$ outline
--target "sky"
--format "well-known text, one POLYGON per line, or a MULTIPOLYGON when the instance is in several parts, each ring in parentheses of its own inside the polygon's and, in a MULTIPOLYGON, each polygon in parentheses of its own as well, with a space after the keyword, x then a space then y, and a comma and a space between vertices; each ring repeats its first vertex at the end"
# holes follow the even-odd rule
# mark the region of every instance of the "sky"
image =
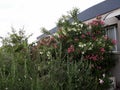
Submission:
POLYGON ((24 31, 25 30, 27 35, 32 34, 33 34, 31 38, 30 36, 29 43, 36 41, 36 38, 40 35, 42 34, 40 30, 41 27, 45 27, 48 31, 49 30, 56 26, 56 24, 59 19, 62 15, 67 14, 67 12, 71 10, 75 7, 79 8, 80 13, 81 12, 90 7, 94 5, 103 1, 105 0, 0 0, 0 37, 5 37, 9 34, 7 33, 12 31, 11 28, 12 27, 17 31, 19 31, 19 29, 24 27, 24 31))

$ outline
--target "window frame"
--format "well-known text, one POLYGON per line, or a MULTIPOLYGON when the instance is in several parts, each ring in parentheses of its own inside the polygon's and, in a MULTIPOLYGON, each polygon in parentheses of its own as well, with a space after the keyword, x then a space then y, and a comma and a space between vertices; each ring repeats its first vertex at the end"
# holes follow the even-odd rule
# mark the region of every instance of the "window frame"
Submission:
MULTIPOLYGON (((113 28, 114 32, 113 30, 114 34, 113 32, 115 38, 114 38, 117 42, 118 40, 118 34, 117 36, 118 29, 117 24, 112 24, 114 25, 109 25, 105 27, 106 33, 106 34, 109 38, 109 36, 107 32, 111 29, 109 28, 113 28)), ((115 48, 115 49, 111 51, 114 52, 118 52, 118 45, 116 43, 115 48)), ((112 38, 111 37, 111 39, 112 39, 112 38)))

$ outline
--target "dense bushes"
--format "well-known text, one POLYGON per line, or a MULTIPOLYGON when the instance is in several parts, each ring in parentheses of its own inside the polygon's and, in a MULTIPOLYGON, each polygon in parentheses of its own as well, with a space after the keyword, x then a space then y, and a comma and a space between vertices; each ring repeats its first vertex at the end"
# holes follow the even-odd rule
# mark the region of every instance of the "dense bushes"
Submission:
MULTIPOLYGON (((77 15, 77 9, 76 9, 69 13, 71 18, 70 20, 67 16, 62 17, 59 21, 58 24, 58 31, 53 35, 49 35, 49 37, 44 38, 39 41, 37 46, 33 44, 29 45, 27 41, 29 36, 27 37, 26 37, 24 32, 20 30, 17 34, 14 30, 12 34, 10 34, 8 38, 3 39, 3 45, 0 49, 0 89, 3 90, 105 90, 110 87, 111 82, 109 78, 110 77, 109 72, 109 71, 113 66, 114 61, 111 59, 111 55, 110 52, 114 46, 116 42, 115 40, 112 40, 105 34, 104 23, 99 16, 98 18, 87 25, 78 20, 77 15)), ((43 31, 49 34, 51 34, 45 30, 43 31)))

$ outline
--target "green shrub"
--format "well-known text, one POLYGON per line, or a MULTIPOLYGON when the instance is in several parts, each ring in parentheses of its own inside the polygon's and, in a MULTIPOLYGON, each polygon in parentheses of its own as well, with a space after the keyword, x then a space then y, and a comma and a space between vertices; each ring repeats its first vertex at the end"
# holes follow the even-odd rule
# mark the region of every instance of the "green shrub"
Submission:
MULTIPOLYGON (((98 18, 90 23, 89 25, 85 24, 78 20, 77 15, 77 9, 76 9, 69 13, 71 14, 70 15, 71 19, 65 16, 59 20, 58 25, 58 30, 55 34, 45 38, 41 39, 37 46, 33 44, 29 45, 27 41, 28 41, 29 36, 26 37, 25 32, 21 30, 18 33, 14 31, 10 34, 9 33, 9 37, 3 39, 3 45, 0 49, 0 90, 105 90, 109 88, 111 83, 109 79, 109 71, 113 66, 113 62, 114 62, 111 58, 111 54, 109 53, 112 49, 114 47, 115 41, 110 39, 105 35, 105 31, 103 27, 104 23, 98 18)), ((44 28, 44 32, 48 32, 45 30, 44 28)), ((48 34, 50 34, 49 31, 48 34)))

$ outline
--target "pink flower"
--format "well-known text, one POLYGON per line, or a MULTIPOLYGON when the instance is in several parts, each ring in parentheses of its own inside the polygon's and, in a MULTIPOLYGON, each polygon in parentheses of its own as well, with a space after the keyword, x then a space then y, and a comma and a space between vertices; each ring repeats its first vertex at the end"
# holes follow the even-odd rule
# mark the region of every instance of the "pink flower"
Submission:
POLYGON ((97 69, 101 69, 101 66, 97 66, 97 69))
POLYGON ((100 21, 100 24, 102 25, 106 24, 102 21, 100 21))
POLYGON ((101 79, 99 79, 99 83, 102 84, 105 82, 101 79))
POLYGON ((94 64, 91 64, 91 67, 94 68, 95 67, 94 64))
POLYGON ((91 38, 94 40, 96 40, 96 37, 94 36, 91 38))
POLYGON ((97 55, 95 56, 93 56, 92 59, 94 61, 98 60, 97 59, 97 55))
POLYGON ((112 40, 112 42, 114 45, 117 44, 117 40, 112 40))
POLYGON ((106 36, 105 34, 104 39, 107 40, 108 38, 107 34, 106 36))
POLYGON ((56 43, 54 43, 53 46, 55 48, 57 48, 58 47, 56 43))
POLYGON ((98 59, 98 55, 97 55, 91 54, 93 55, 89 55, 85 56, 85 59, 94 60, 92 61, 97 61, 98 59))
POLYGON ((87 31, 87 35, 90 35, 92 33, 88 32, 87 31))
POLYGON ((98 55, 91 54, 93 55, 89 58, 94 61, 98 60, 98 55))
POLYGON ((97 34, 101 34, 101 31, 97 31, 97 34))
POLYGON ((100 50, 103 54, 105 51, 105 49, 104 48, 100 48, 100 50))
POLYGON ((50 40, 53 41, 56 39, 52 36, 50 36, 50 40))
POLYGON ((76 42, 80 40, 77 38, 74 39, 76 42))
POLYGON ((70 46, 67 51, 69 53, 71 53, 75 51, 74 46, 75 45, 70 45, 70 46))
POLYGON ((98 19, 97 20, 93 20, 90 24, 92 26, 104 25, 104 22, 102 20, 98 19))
POLYGON ((98 25, 98 21, 97 20, 93 20, 91 24, 93 26, 97 26, 98 25))
POLYGON ((65 37, 63 35, 59 35, 59 38, 62 39, 65 37))
POLYGON ((83 33, 81 37, 84 38, 86 37, 83 33))
POLYGON ((71 49, 69 47, 67 51, 69 53, 71 53, 71 49))

